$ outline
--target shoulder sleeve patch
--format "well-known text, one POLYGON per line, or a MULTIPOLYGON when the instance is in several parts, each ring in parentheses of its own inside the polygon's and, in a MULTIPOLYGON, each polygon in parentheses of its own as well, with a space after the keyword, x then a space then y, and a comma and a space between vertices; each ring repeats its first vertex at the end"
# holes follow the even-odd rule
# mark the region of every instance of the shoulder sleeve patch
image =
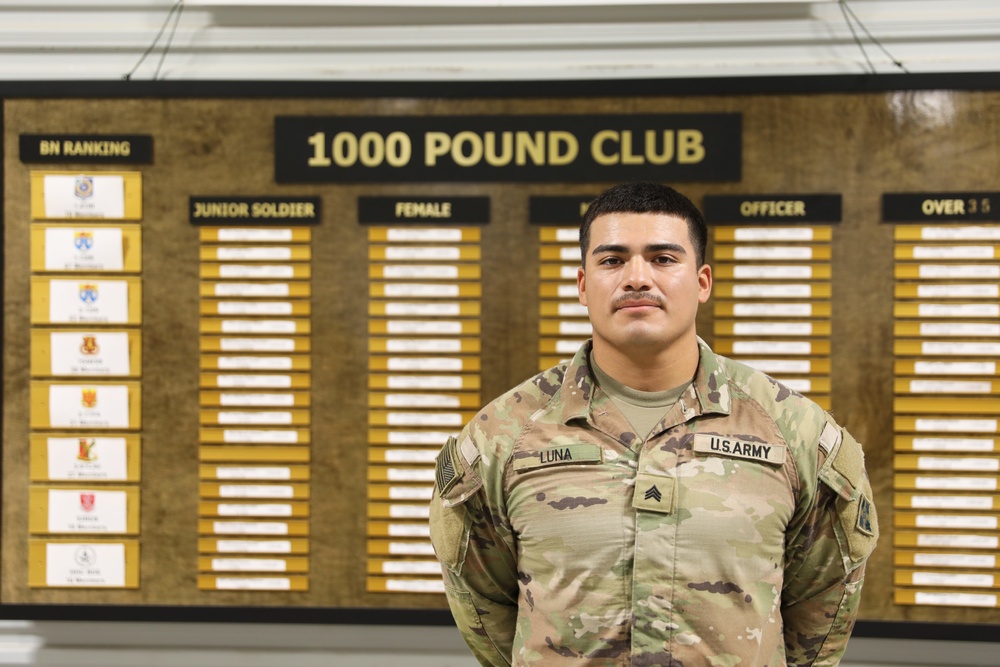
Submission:
POLYGON ((450 507, 462 504, 482 487, 482 481, 475 471, 474 465, 481 456, 470 438, 465 438, 460 445, 455 437, 450 437, 436 459, 435 474, 435 486, 444 506, 450 507))
POLYGON ((476 513, 475 503, 467 503, 483 486, 482 478, 476 473, 474 465, 480 457, 474 442, 467 436, 460 445, 455 437, 450 437, 436 459, 435 476, 435 491, 431 499, 429 520, 431 542, 440 561, 452 571, 460 572, 469 542, 472 519, 470 513, 476 513))
POLYGON ((859 498, 859 507, 858 518, 856 526, 859 531, 868 536, 874 537, 877 526, 874 521, 874 508, 869 498, 862 493, 859 498))
POLYGON ((456 461, 454 460, 455 438, 451 437, 448 441, 439 454, 436 461, 436 469, 435 474, 436 482, 439 494, 444 497, 453 485, 461 478, 460 469, 456 468, 456 461))
MULTIPOLYGON (((833 425, 837 432, 839 442, 831 448, 831 455, 819 470, 819 479, 838 495, 835 505, 837 519, 834 523, 834 531, 840 544, 845 566, 849 573, 862 564, 874 549, 879 533, 876 513, 871 486, 864 465, 864 457, 861 445, 848 433, 833 425)), ((831 423, 828 424, 822 435, 826 436, 831 423)), ((824 448, 824 438, 821 437, 820 446, 824 448)))

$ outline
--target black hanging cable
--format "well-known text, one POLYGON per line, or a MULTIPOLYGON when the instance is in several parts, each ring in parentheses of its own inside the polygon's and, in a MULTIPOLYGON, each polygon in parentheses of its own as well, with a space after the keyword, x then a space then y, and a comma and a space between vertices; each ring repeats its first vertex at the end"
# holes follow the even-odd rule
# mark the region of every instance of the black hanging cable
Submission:
MULTIPOLYGON (((170 9, 161 28, 152 42, 132 69, 122 77, 125 81, 129 80, 149 54, 153 51, 159 41, 172 17, 176 11, 177 19, 174 24, 174 31, 176 30, 183 4, 183 0, 178 0, 170 9)), ((172 39, 173 35, 172 31, 160 61, 161 66, 172 39)), ((159 73, 159 65, 153 78, 159 73)))
POLYGON ((176 32, 179 21, 184 8, 183 0, 178 0, 176 13, 174 18, 174 22, 165 45, 158 64, 153 76, 153 80, 157 79, 166 56, 170 49, 173 38, 176 32))
POLYGON ((841 11, 855 41, 864 56, 866 62, 872 73, 876 73, 876 70, 855 30, 854 25, 855 21, 864 32, 868 39, 878 47, 890 60, 893 64, 905 73, 910 73, 901 61, 895 58, 882 44, 878 39, 874 37, 849 5, 846 0, 838 0, 841 11))
POLYGON ((855 42, 864 57, 868 68, 873 75, 876 71, 875 68, 869 57, 865 48, 856 31, 853 23, 848 13, 848 9, 845 0, 840 0, 838 2, 841 12, 855 42))

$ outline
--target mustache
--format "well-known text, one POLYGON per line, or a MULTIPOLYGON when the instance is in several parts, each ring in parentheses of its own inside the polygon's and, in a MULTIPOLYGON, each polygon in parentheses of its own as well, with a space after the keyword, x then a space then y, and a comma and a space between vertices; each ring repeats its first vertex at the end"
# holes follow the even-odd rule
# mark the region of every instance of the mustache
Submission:
POLYGON ((622 306, 630 302, 636 302, 647 301, 659 306, 663 306, 663 299, 658 295, 646 292, 629 292, 618 297, 612 302, 615 307, 622 306))

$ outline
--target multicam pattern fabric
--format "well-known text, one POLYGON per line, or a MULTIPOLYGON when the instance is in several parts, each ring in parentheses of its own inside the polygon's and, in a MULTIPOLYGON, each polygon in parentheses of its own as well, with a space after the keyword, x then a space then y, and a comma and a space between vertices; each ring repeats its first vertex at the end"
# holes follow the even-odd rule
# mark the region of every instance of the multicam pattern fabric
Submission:
POLYGON ((431 536, 443 568, 449 604, 465 640, 483 665, 686 667, 830 666, 839 664, 857 613, 866 559, 877 541, 877 521, 860 445, 815 404, 756 370, 719 356, 700 341, 700 363, 693 383, 646 440, 640 438, 595 382, 587 365, 589 343, 570 363, 545 371, 490 403, 445 448, 439 460, 447 486, 436 490, 431 503, 431 536))

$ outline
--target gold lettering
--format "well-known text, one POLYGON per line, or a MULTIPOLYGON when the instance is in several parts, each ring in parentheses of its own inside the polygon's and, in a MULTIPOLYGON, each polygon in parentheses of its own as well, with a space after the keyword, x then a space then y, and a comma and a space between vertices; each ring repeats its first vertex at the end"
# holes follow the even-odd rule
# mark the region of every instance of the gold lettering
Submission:
POLYGON ((601 130, 595 134, 591 142, 591 154, 595 162, 602 165, 613 165, 618 163, 618 153, 611 153, 609 154, 604 152, 604 144, 608 141, 619 142, 619 136, 617 132, 613 130, 601 130))
POLYGON ((513 156, 513 136, 511 132, 506 131, 501 133, 502 152, 499 156, 496 151, 496 132, 487 132, 485 136, 485 149, 484 153, 486 162, 492 166, 504 166, 510 163, 513 156))
POLYGON ((375 167, 382 163, 384 158, 385 146, 382 135, 376 132, 365 132, 360 138, 358 146, 360 162, 365 166, 370 167, 375 167))
POLYGON ((644 163, 642 155, 634 155, 632 147, 632 131, 626 130, 621 133, 621 164, 635 165, 644 163))
POLYGON ((663 150, 661 154, 656 152, 656 130, 647 130, 645 133, 645 155, 646 159, 650 164, 661 165, 666 164, 672 161, 674 154, 674 130, 663 130, 663 150))
POLYGON ((522 166, 526 164, 528 155, 530 155, 532 162, 536 165, 545 165, 545 133, 541 131, 537 131, 533 135, 525 131, 518 131, 516 134, 516 156, 515 160, 517 165, 522 166))
POLYGON ((679 130, 677 133, 677 159, 679 164, 692 164, 701 162, 705 156, 705 149, 703 145, 703 133, 698 130, 679 130))
POLYGON ((425 166, 435 166, 437 163, 437 158, 447 154, 450 149, 451 140, 448 134, 441 132, 427 132, 425 135, 425 166))
POLYGON ((195 205, 194 217, 199 218, 249 217, 249 207, 247 203, 241 202, 196 202, 195 205))
POLYGON ((406 201, 398 201, 395 206, 396 218, 450 218, 452 214, 452 207, 451 202, 428 202, 406 201))
POLYGON ((482 159, 483 151, 483 143, 481 138, 475 133, 471 131, 461 131, 455 135, 452 141, 451 156, 453 161, 458 165, 464 167, 474 166, 482 159), (464 147, 467 143, 471 149, 466 156, 464 147))
POLYGON ((62 154, 70 156, 90 156, 107 157, 130 156, 130 141, 75 141, 65 140, 62 146, 62 154))
POLYGON ((937 215, 966 215, 965 202, 960 199, 928 199, 923 201, 921 206, 923 214, 928 216, 937 215))
POLYGON ((564 131, 554 131, 549 134, 548 149, 548 156, 549 164, 553 166, 560 166, 572 163, 578 155, 579 151, 579 144, 577 139, 572 133, 564 131), (565 146, 565 152, 560 151, 562 146, 565 146))
POLYGON ((770 216, 777 217, 800 217, 806 215, 805 206, 805 202, 801 200, 767 200, 755 201, 747 200, 740 203, 740 213, 742 217, 770 216))
POLYGON ((347 132, 340 132, 333 138, 332 145, 333 159, 335 164, 340 167, 348 167, 352 166, 356 163, 358 156, 358 142, 356 137, 353 133, 347 132))
POLYGON ((308 166, 313 167, 330 166, 331 160, 326 155, 326 136, 325 132, 317 132, 307 138, 307 143, 313 147, 313 154, 307 161, 308 166))
POLYGON ((255 202, 251 208, 251 217, 258 218, 311 218, 315 217, 314 205, 312 203, 300 202, 255 202))
POLYGON ((409 163, 412 151, 412 148, 409 136, 402 132, 397 131, 389 134, 386 139, 386 160, 389 165, 393 167, 401 167, 409 163))

